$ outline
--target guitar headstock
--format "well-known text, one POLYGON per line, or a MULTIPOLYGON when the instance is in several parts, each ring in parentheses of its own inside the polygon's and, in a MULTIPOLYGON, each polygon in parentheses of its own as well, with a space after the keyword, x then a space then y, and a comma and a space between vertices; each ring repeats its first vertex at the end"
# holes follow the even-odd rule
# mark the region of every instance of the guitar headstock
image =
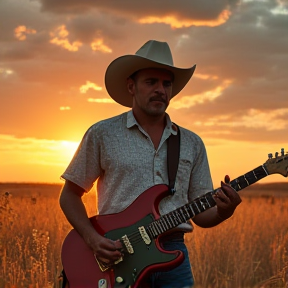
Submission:
POLYGON ((268 154, 269 159, 266 161, 264 165, 267 170, 268 173, 271 174, 280 174, 287 178, 288 174, 288 153, 286 152, 285 154, 284 149, 282 147, 280 155, 277 151, 275 154, 275 156, 273 159, 272 153, 268 154))

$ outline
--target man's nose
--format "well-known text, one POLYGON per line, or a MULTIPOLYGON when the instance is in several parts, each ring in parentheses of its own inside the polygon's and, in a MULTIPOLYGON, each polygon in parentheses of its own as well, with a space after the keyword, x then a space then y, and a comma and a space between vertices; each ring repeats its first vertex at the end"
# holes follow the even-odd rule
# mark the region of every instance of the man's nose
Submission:
POLYGON ((155 90, 155 92, 158 92, 160 94, 165 94, 165 89, 163 83, 159 82, 158 81, 157 86, 155 90))

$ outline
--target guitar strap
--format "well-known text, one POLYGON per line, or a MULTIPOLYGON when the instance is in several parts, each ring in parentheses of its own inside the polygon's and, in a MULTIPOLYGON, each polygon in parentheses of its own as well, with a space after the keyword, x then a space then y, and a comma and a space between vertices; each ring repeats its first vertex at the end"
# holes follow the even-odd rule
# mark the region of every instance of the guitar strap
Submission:
POLYGON ((175 186, 176 176, 178 168, 180 152, 180 130, 178 126, 174 123, 173 122, 174 127, 177 127, 177 135, 175 135, 171 134, 168 139, 167 142, 167 161, 168 171, 169 187, 171 195, 174 195, 176 191, 175 186))

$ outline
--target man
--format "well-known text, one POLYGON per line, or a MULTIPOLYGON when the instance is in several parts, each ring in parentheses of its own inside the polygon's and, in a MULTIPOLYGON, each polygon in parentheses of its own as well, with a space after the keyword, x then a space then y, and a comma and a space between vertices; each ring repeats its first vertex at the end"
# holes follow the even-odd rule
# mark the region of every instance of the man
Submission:
MULTIPOLYGON (((81 198, 85 191, 89 191, 97 179, 98 206, 99 214, 109 214, 121 212, 126 208, 145 190, 157 184, 168 184, 167 165, 167 140, 170 135, 179 133, 176 125, 172 123, 166 111, 171 99, 182 90, 190 79, 195 69, 195 64, 192 68, 182 69, 174 66, 170 49, 167 43, 152 40, 146 43, 133 55, 126 55, 118 58, 111 63, 107 69, 105 76, 105 83, 107 91, 114 100, 120 104, 132 108, 129 112, 97 123, 88 129, 72 161, 62 176, 66 181, 60 196, 60 205, 68 220, 92 250, 100 262, 106 265, 113 265, 122 255, 120 241, 113 241, 98 234, 89 221, 81 198)), ((173 196, 165 197, 159 204, 161 214, 165 214, 187 203, 213 189, 207 157, 204 145, 199 136, 179 126, 181 136, 179 165, 175 184, 176 192, 173 196)), ((142 285, 146 287, 176 288, 193 287, 193 280, 188 255, 183 236, 185 232, 192 232, 192 226, 185 223, 171 232, 163 241, 164 248, 168 250, 182 250, 185 255, 185 259, 183 263, 171 271, 155 273, 142 285)), ((231 216, 241 200, 238 194, 229 186, 229 178, 225 178, 225 183, 221 182, 221 187, 214 197, 216 206, 199 214, 193 218, 194 223, 202 227, 213 227, 231 216)))

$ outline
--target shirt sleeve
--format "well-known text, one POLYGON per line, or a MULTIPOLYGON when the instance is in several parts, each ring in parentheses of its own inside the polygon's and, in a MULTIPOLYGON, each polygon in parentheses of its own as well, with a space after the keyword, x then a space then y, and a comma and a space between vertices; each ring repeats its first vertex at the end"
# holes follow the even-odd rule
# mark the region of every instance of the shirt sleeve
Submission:
POLYGON ((94 125, 88 129, 83 138, 77 150, 70 163, 65 171, 61 176, 62 179, 68 180, 76 184, 82 188, 87 192, 92 188, 94 183, 101 174, 100 155, 100 148, 99 133, 97 133, 97 127, 98 126, 94 125))
POLYGON ((197 143, 197 144, 195 148, 196 152, 193 165, 190 176, 189 191, 189 201, 193 200, 197 197, 201 196, 204 194, 213 190, 213 185, 210 170, 207 154, 205 146, 201 138, 199 137, 198 136, 197 143))

